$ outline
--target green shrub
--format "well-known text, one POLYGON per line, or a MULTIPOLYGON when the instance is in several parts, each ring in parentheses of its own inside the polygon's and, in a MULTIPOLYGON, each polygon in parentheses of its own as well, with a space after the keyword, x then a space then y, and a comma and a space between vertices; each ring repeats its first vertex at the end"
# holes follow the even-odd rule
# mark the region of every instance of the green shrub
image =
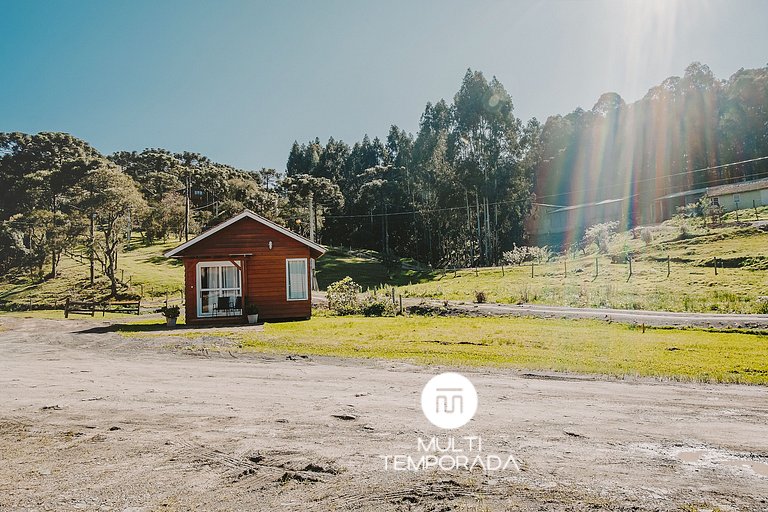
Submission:
POLYGON ((475 291, 475 302, 478 303, 486 303, 487 299, 486 295, 484 291, 475 291))
POLYGON ((370 295, 363 303, 360 310, 364 316, 370 317, 395 316, 397 312, 395 306, 388 296, 384 296, 370 295))
POLYGON ((155 311, 160 313, 167 318, 178 318, 180 315, 180 307, 175 305, 173 306, 163 306, 155 311))
POLYGON ((327 296, 329 309, 339 315, 349 315, 358 313, 360 310, 360 305, 358 297, 361 287, 348 276, 329 285, 327 289, 327 296))

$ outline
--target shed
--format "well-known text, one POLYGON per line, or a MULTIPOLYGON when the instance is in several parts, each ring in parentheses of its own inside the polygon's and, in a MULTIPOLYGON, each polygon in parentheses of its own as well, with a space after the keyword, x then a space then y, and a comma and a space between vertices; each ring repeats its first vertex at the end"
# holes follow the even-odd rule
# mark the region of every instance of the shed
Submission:
POLYGON ((768 178, 734 183, 708 188, 705 194, 722 207, 725 212, 761 206, 768 206, 768 178))
POLYGON ((308 319, 311 315, 311 295, 315 260, 326 252, 325 248, 249 210, 245 211, 165 253, 165 257, 182 259, 185 270, 185 314, 187 323, 239 322, 244 320, 246 304, 254 304, 258 307, 260 319, 308 319))

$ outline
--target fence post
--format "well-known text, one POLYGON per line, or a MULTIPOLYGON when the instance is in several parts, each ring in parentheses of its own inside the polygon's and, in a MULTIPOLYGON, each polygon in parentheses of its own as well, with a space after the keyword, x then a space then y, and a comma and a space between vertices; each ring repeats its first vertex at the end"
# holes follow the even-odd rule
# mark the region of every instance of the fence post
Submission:
POLYGON ((629 274, 627 280, 628 283, 632 276, 632 260, 631 256, 628 256, 627 259, 628 259, 629 267, 629 274))
POLYGON ((504 266, 503 264, 501 265, 502 277, 506 276, 505 275, 504 266))
POLYGON ((67 297, 65 301, 64 315, 66 319, 67 318, 68 318, 69 309, 70 297, 67 297))
POLYGON ((717 257, 714 257, 714 271, 715 275, 718 275, 717 267, 718 259, 717 257))
POLYGON ((393 286, 391 290, 392 303, 395 304, 395 289, 393 286))
POLYGON ((599 274, 599 259, 600 258, 596 257, 595 266, 595 278, 597 278, 599 274))
POLYGON ((534 261, 532 258, 531 263, 531 278, 534 278, 534 261))
POLYGON ((403 313, 403 303, 402 294, 400 294, 399 297, 399 307, 400 315, 404 314, 403 313))
POLYGON ((667 277, 670 277, 671 270, 670 257, 668 254, 667 261, 667 277))
POLYGON ((567 278, 567 255, 564 261, 564 278, 567 278))

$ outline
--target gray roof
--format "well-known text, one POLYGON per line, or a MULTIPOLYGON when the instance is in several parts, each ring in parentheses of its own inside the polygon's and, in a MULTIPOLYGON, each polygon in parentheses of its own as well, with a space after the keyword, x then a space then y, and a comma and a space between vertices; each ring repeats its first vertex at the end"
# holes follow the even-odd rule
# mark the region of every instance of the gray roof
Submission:
POLYGON ((698 189, 688 190, 669 194, 661 197, 656 198, 655 201, 680 197, 691 195, 704 194, 709 189, 705 188, 700 188, 698 189))
POLYGON ((612 199, 605 200, 597 202, 590 203, 586 203, 563 207, 556 209, 552 213, 563 211, 575 210, 576 209, 592 207, 600 206, 614 203, 624 201, 636 196, 636 193, 635 195, 612 199))
POLYGON ((768 178, 736 183, 707 188, 707 195, 711 197, 721 197, 721 196, 758 190, 768 189, 768 178))

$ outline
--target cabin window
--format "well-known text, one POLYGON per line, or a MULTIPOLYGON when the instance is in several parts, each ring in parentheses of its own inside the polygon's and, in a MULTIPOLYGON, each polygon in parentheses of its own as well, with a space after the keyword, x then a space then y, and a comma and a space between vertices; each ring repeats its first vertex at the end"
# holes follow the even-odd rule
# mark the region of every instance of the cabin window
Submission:
POLYGON ((286 259, 287 300, 308 300, 308 289, 307 258, 301 258, 299 259, 286 259))
POLYGON ((197 308, 198 317, 227 316, 237 316, 242 315, 242 290, 241 285, 242 279, 240 270, 231 262, 218 261, 216 262, 201 262, 197 264, 197 289, 198 293, 197 308))

